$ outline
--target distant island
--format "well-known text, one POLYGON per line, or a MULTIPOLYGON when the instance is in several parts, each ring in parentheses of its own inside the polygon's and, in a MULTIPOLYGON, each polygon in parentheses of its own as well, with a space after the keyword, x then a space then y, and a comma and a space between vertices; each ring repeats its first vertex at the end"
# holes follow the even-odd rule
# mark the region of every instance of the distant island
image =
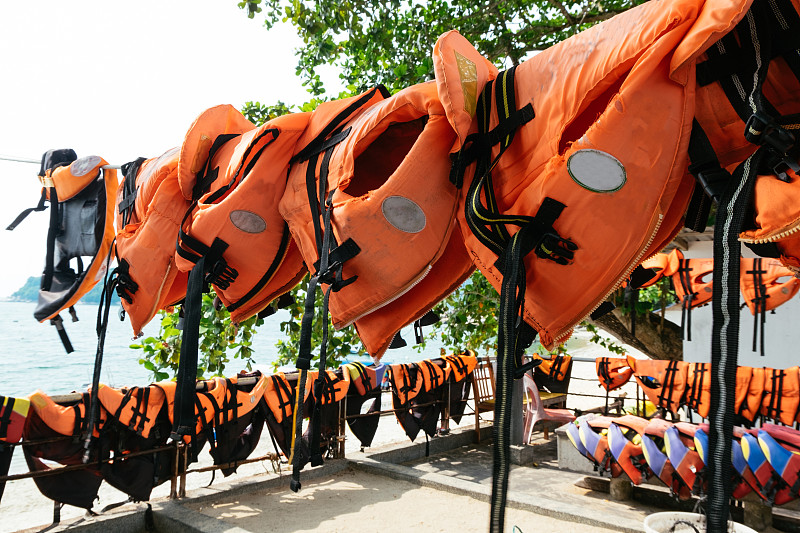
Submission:
MULTIPOLYGON (((41 277, 29 277, 24 285, 9 297, 9 301, 14 301, 37 302, 41 279, 41 277)), ((98 283, 95 287, 80 300, 80 303, 95 304, 99 304, 103 287, 103 283, 98 283)), ((119 303, 119 298, 115 293, 112 297, 112 301, 115 305, 119 303)))

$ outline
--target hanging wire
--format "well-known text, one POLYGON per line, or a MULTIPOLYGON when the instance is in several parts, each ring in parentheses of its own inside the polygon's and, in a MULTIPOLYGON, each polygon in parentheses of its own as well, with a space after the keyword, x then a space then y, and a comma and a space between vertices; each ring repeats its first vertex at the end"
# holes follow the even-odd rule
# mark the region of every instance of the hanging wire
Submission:
MULTIPOLYGON (((37 164, 37 165, 41 164, 41 160, 39 159, 24 158, 20 157, 5 155, 0 155, 0 160, 7 161, 26 163, 37 164)), ((105 165, 99 168, 106 169, 121 169, 122 165, 113 165, 109 164, 105 165)))

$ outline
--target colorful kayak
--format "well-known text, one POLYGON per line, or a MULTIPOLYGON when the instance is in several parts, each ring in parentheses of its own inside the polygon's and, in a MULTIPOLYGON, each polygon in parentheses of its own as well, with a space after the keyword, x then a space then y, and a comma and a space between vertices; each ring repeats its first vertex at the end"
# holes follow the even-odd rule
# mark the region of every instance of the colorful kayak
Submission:
POLYGON ((769 504, 780 505, 787 503, 795 498, 791 493, 790 487, 786 483, 770 464, 766 456, 760 446, 757 437, 749 433, 745 432, 741 438, 741 442, 742 450, 750 468, 753 472, 757 481, 760 492, 769 504))
POLYGON ((608 447, 607 429, 613 419, 606 417, 597 417, 586 421, 579 426, 579 433, 581 442, 595 464, 599 475, 603 475, 607 472, 614 478, 618 477, 622 474, 623 470, 615 461, 608 447))
POLYGON ((764 454, 772 467, 786 483, 790 489, 790 493, 793 497, 797 497, 800 490, 800 452, 795 451, 791 451, 782 445, 764 429, 758 431, 758 440, 761 450, 764 454))
POLYGON ((615 460, 631 480, 634 485, 639 485, 654 474, 648 466, 642 450, 642 435, 648 423, 646 419, 626 414, 609 424, 607 439, 609 448, 615 460))
MULTIPOLYGON (((706 484, 705 480, 704 471, 705 466, 698 452, 686 445, 685 440, 687 433, 682 431, 675 425, 665 431, 665 442, 667 455, 674 468, 676 473, 690 490, 696 495, 705 493, 706 484)), ((693 434, 691 437, 693 443, 693 434)))

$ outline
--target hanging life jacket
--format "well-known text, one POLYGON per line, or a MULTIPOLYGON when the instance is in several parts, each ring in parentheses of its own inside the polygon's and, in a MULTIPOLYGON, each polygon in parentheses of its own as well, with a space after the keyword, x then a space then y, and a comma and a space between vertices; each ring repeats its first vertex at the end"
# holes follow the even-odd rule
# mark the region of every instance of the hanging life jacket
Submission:
POLYGON ((284 192, 289 161, 297 140, 308 124, 309 114, 287 115, 273 120, 257 128, 230 105, 213 107, 201 114, 188 131, 181 149, 178 165, 178 183, 185 199, 192 202, 182 219, 175 255, 176 266, 183 271, 190 271, 183 310, 184 319, 178 380, 175 432, 183 435, 191 431, 193 406, 191 401, 196 373, 203 294, 210 282, 236 321, 243 320, 262 310, 274 299, 293 288, 303 276, 304 270, 301 255, 293 246, 290 234, 277 209, 277 204, 284 192))
POLYGON ((108 162, 97 156, 78 158, 73 150, 52 150, 43 154, 39 177, 43 186, 41 198, 37 207, 25 210, 6 229, 13 230, 30 212, 45 210, 45 200, 50 203, 50 215, 45 262, 34 316, 40 323, 49 320, 55 327, 68 354, 73 350, 59 313, 68 308, 73 321, 78 321, 73 306, 105 276, 114 239, 113 212, 118 183, 116 169, 104 169, 108 162))
POLYGON ((443 355, 446 365, 446 372, 448 376, 449 400, 449 416, 456 424, 460 423, 461 417, 463 416, 472 386, 472 381, 471 377, 472 373, 477 366, 477 358, 476 353, 472 350, 466 350, 459 354, 443 355))
POLYGON ((766 372, 764 368, 739 367, 737 374, 736 402, 740 404, 735 408, 735 412, 748 427, 752 426, 760 412, 763 403, 766 378, 766 372), (749 374, 746 387, 743 379, 749 374))
POLYGON ((785 267, 777 260, 757 258, 753 259, 743 259, 741 260, 740 275, 740 283, 742 295, 746 304, 754 316, 753 339, 753 351, 757 351, 757 346, 760 346, 760 354, 764 357, 764 330, 767 311, 773 310, 795 296, 800 289, 800 279, 794 277, 793 272, 785 267), (758 342, 760 330, 760 345, 758 342))
MULTIPOLYGON (((85 451, 83 433, 87 429, 89 406, 89 393, 84 393, 78 401, 71 404, 59 405, 41 391, 37 391, 29 398, 31 406, 23 433, 23 440, 28 441, 45 441, 24 446, 23 450, 30 472, 51 471, 58 471, 60 465, 82 465, 85 451)), ((97 496, 97 492, 102 482, 102 472, 96 462, 107 457, 100 455, 101 446, 90 448, 90 459, 85 468, 34 478, 36 486, 44 496, 57 502, 87 509, 91 508, 97 496)), ((97 433, 102 427, 102 421, 105 417, 105 412, 100 410, 101 423, 94 426, 97 433)))
POLYGON ((449 149, 456 140, 433 82, 412 86, 390 97, 374 89, 360 96, 320 105, 312 114, 310 126, 298 144, 302 148, 294 156, 286 192, 280 204, 280 212, 287 221, 309 268, 313 265, 316 279, 330 289, 329 306, 334 327, 339 329, 353 323, 367 350, 374 358, 379 359, 402 327, 421 317, 469 276, 474 269, 454 224, 459 189, 449 181, 450 164, 449 149))
POLYGON ((349 374, 350 380, 346 403, 346 414, 348 426, 364 448, 370 446, 376 433, 380 417, 382 393, 374 365, 366 366, 358 362, 345 364, 342 368, 343 372, 349 374))
POLYGON ((117 290, 121 298, 121 304, 129 318, 135 335, 139 335, 144 327, 159 311, 177 303, 185 297, 188 276, 176 268, 174 257, 175 243, 182 217, 190 205, 181 192, 177 178, 179 150, 175 147, 156 158, 145 160, 141 158, 123 167, 124 179, 118 195, 116 250, 120 283, 117 290))
POLYGON ((103 479, 114 487, 127 494, 135 501, 148 501, 154 487, 170 479, 173 474, 174 449, 162 450, 150 454, 128 457, 128 455, 166 446, 171 429, 165 393, 159 386, 135 387, 128 389, 118 389, 100 384, 98 398, 107 418, 101 430, 100 444, 103 448, 102 456, 114 456, 114 462, 101 464, 103 479))
POLYGON ((607 392, 618 389, 627 383, 633 374, 633 370, 629 364, 626 357, 600 357, 596 359, 596 372, 600 383, 607 392))
POLYGON ((702 418, 707 418, 710 410, 711 368, 709 363, 689 363, 687 370, 687 382, 685 396, 685 404, 702 418))
POLYGON ((764 369, 764 386, 760 414, 764 417, 786 425, 791 425, 795 422, 800 404, 800 367, 795 366, 785 369, 778 369, 768 368, 764 369))
POLYGON ((633 371, 633 375, 647 397, 657 406, 674 413, 685 403, 684 399, 687 383, 687 373, 689 364, 683 361, 674 361, 639 359, 628 356, 628 362, 633 371))
POLYGON ((572 368, 572 357, 568 355, 554 355, 550 360, 537 357, 538 354, 533 357, 541 359, 541 363, 533 369, 534 375, 534 380, 540 389, 545 389, 552 393, 567 393, 570 381, 572 368))
POLYGON ((672 283, 677 296, 681 303, 682 314, 681 319, 681 327, 686 340, 691 341, 691 310, 711 302, 713 288, 712 277, 714 265, 713 259, 684 259, 682 253, 677 252, 679 263, 677 271, 672 274, 672 283))
POLYGON ((285 223, 278 212, 277 205, 284 192, 290 156, 295 150, 295 144, 307 126, 310 113, 298 113, 278 117, 257 128, 229 104, 208 109, 197 118, 187 133, 182 146, 178 166, 178 182, 185 198, 192 202, 192 208, 186 212, 179 236, 175 260, 179 270, 190 271, 202 256, 206 257, 206 281, 213 283, 216 293, 231 314, 231 320, 237 323, 259 312, 277 297, 294 287, 305 272, 302 258, 285 223))
POLYGON ((415 440, 421 429, 427 438, 435 436, 437 429, 437 424, 442 411, 441 406, 448 376, 447 371, 447 365, 444 359, 438 358, 421 361, 417 363, 396 364, 389 366, 389 379, 392 386, 392 394, 393 406, 398 421, 411 441, 415 440))

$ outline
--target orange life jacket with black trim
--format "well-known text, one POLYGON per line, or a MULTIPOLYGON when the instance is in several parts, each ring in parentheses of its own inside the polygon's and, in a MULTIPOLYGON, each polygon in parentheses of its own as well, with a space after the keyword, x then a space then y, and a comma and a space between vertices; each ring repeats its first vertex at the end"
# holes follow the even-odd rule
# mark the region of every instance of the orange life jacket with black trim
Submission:
POLYGON ((370 446, 376 433, 380 417, 381 403, 381 390, 376 370, 374 365, 366 366, 359 362, 345 364, 342 368, 343 372, 349 374, 350 380, 350 387, 348 391, 346 406, 346 414, 348 426, 361 443, 362 447, 370 446))
POLYGON ((438 358, 413 363, 389 365, 389 378, 392 388, 393 407, 398 421, 405 431, 407 435, 413 442, 422 429, 427 438, 435 435, 439 416, 441 412, 441 402, 448 377, 446 360, 438 358))
MULTIPOLYGON (((521 252, 534 251, 537 257, 525 263, 526 278, 524 316, 548 349, 564 341, 583 318, 593 313, 609 294, 645 258, 663 248, 678 231, 694 185, 686 172, 686 149, 691 131, 694 90, 694 57, 709 45, 715 32, 731 27, 736 5, 717 17, 702 17, 703 7, 694 0, 685 0, 667 6, 644 4, 567 39, 521 64, 514 70, 515 90, 510 90, 510 73, 483 88, 486 102, 497 100, 497 112, 477 111, 484 140, 503 142, 484 157, 485 161, 473 178, 463 219, 459 219, 468 248, 476 257, 477 266, 499 291, 504 270, 497 263, 517 225, 528 229, 521 252), (630 127, 633 117, 645 116, 660 127, 659 134, 648 148, 633 153, 628 146, 641 143, 642 130, 630 127), (609 234, 625 244, 624 249, 603 245, 609 234), (683 62, 674 61, 674 51, 681 43, 686 50, 683 62), (617 208, 620 204, 638 206, 634 212, 617 208), (492 188, 494 199, 480 197, 492 188), (603 213, 603 217, 586 217, 587 212, 603 213), (661 115, 653 116, 652 109, 662 109, 661 115), (602 264, 602 273, 591 269, 602 264)), ((704 8, 719 11, 723 5, 704 8)), ((461 157, 469 163, 469 152, 461 157)))
POLYGON ((178 269, 190 271, 202 256, 206 256, 205 268, 218 296, 228 309, 234 322, 239 322, 259 312, 276 298, 296 285, 305 273, 302 257, 277 209, 278 203, 284 193, 289 162, 297 141, 307 126, 310 113, 298 113, 278 117, 257 128, 229 104, 208 109, 197 118, 187 133, 181 149, 178 165, 178 182, 185 199, 192 202, 192 208, 185 214, 178 241, 175 259, 178 269))
POLYGON ((171 430, 165 392, 159 386, 135 387, 128 389, 117 389, 100 384, 98 399, 108 418, 102 428, 100 442, 105 454, 113 454, 115 461, 100 465, 104 480, 136 501, 148 501, 154 487, 171 478, 173 472, 174 450, 164 450, 151 454, 126 457, 131 453, 149 450, 165 446, 171 430))
POLYGON ((174 257, 175 245, 181 220, 190 205, 181 192, 177 177, 179 150, 174 148, 155 158, 145 160, 140 159, 129 164, 123 169, 125 177, 117 198, 118 205, 116 247, 120 285, 117 290, 121 298, 121 305, 130 319, 134 334, 140 334, 142 329, 159 311, 177 303, 185 298, 188 276, 176 268, 174 257))
POLYGON ((800 367, 795 366, 784 369, 764 368, 764 383, 763 398, 760 410, 760 414, 768 419, 772 419, 785 425, 791 425, 795 422, 800 404, 800 367))
POLYGON ((633 375, 647 397, 657 406, 674 413, 685 403, 684 398, 687 385, 687 377, 688 363, 681 361, 674 361, 638 359, 628 355, 627 359, 630 366, 633 370, 633 375))
POLYGON ((72 352, 73 348, 65 331, 59 312, 68 308, 74 322, 78 319, 73 306, 105 276, 110 259, 109 255, 114 241, 114 204, 118 183, 116 169, 101 169, 107 162, 99 156, 78 157, 73 150, 52 150, 44 153, 38 178, 43 186, 39 206, 23 211, 6 229, 13 230, 30 212, 46 210, 45 201, 49 201, 50 215, 45 261, 34 317, 41 323, 48 319, 55 326, 67 352, 72 352))
POLYGON ((752 367, 740 367, 737 370, 737 390, 736 401, 739 405, 735 412, 751 424, 752 424, 760 412, 762 406, 765 386, 766 372, 764 368, 752 367), (744 379, 747 374, 751 374, 745 389, 744 385, 744 379), (738 386, 741 379, 742 387, 738 386), (740 393, 742 397, 740 403, 740 393))
POLYGON ((469 398, 472 387, 472 380, 469 378, 477 365, 477 358, 476 353, 472 350, 466 350, 458 354, 445 355, 443 358, 446 364, 446 371, 448 375, 449 403, 449 410, 448 415, 456 424, 460 423, 461 418, 466 410, 466 405, 469 398))
POLYGON ((711 367, 710 363, 688 363, 687 376, 687 381, 685 402, 688 407, 696 412, 701 418, 707 418, 710 410, 711 367))
POLYGON ((460 190, 448 180, 450 168, 449 150, 456 138, 432 82, 411 86, 390 97, 375 89, 360 96, 319 105, 312 115, 309 127, 297 145, 303 148, 294 156, 285 195, 279 209, 289 225, 306 261, 324 285, 335 288, 328 298, 331 317, 337 329, 353 323, 368 352, 378 360, 401 328, 421 317, 470 275, 474 268, 453 223, 460 190))
POLYGON ((227 465, 220 469, 225 477, 235 472, 238 466, 236 462, 246 459, 255 448, 258 443, 264 424, 265 415, 264 396, 268 379, 257 371, 249 374, 241 373, 231 379, 215 378, 213 386, 209 389, 198 391, 196 404, 204 434, 210 444, 210 452, 216 465, 227 465), (246 384, 240 382, 245 379, 254 382, 246 384))
POLYGON ((672 282, 677 296, 681 302, 682 308, 681 326, 687 340, 691 341, 691 309, 707 304, 711 301, 713 288, 712 276, 713 272, 713 259, 683 259, 680 253, 678 270, 672 276, 672 282))
MULTIPOLYGON (((83 433, 87 428, 90 394, 85 392, 77 402, 64 405, 57 404, 48 396, 39 390, 29 397, 31 405, 23 432, 23 440, 28 441, 41 441, 57 439, 51 442, 35 443, 22 447, 30 472, 57 471, 60 465, 82 465, 85 451, 83 433)), ((103 478, 96 460, 107 458, 101 455, 102 448, 95 446, 90 449, 90 459, 86 468, 52 475, 33 478, 37 487, 44 496, 57 502, 87 509, 91 508, 97 496, 97 492, 103 478)), ((106 417, 105 412, 100 409, 101 425, 95 425, 95 433, 101 428, 106 417)))
POLYGON ((596 359, 596 370, 599 382, 608 392, 618 389, 627 383, 633 374, 633 370, 628 362, 627 357, 600 357, 596 359))
POLYGON ((572 364, 572 356, 559 354, 554 356, 550 359, 543 359, 534 353, 534 359, 541 359, 541 363, 534 367, 534 380, 539 387, 553 393, 566 393, 568 390, 571 376, 572 364))
POLYGON ((743 259, 740 264, 740 287, 744 300, 754 317, 753 351, 757 350, 760 324, 760 354, 764 356, 764 331, 766 316, 766 311, 773 310, 795 296, 800 288, 800 279, 794 277, 793 272, 782 265, 778 260, 757 258, 753 259, 743 259))

